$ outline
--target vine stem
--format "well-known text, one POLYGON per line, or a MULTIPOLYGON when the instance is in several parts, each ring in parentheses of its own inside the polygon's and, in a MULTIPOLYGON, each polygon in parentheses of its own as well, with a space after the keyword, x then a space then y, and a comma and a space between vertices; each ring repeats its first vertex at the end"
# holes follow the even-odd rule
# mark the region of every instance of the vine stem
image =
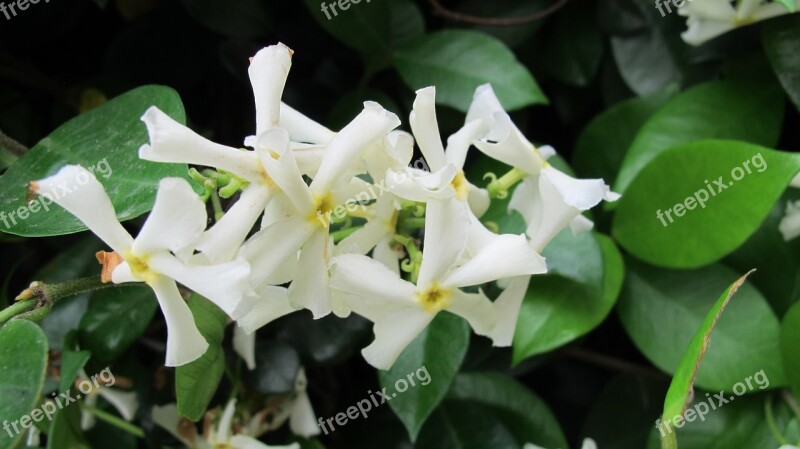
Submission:
POLYGON ((439 0, 428 0, 434 10, 434 13, 441 16, 454 21, 476 25, 493 26, 513 26, 527 24, 535 22, 545 18, 562 8, 570 0, 558 0, 546 9, 537 12, 526 16, 506 18, 491 18, 471 15, 458 12, 448 9, 441 4, 439 0))
POLYGON ((145 438, 145 433, 141 428, 107 412, 82 403, 80 405, 81 410, 92 414, 97 417, 97 418, 110 424, 139 438, 145 438))
POLYGON ((16 297, 16 302, 10 306, 0 311, 0 325, 11 319, 25 319, 33 321, 38 321, 46 315, 57 301, 63 298, 114 286, 112 283, 103 283, 99 275, 70 280, 60 283, 49 284, 41 281, 34 281, 16 297))

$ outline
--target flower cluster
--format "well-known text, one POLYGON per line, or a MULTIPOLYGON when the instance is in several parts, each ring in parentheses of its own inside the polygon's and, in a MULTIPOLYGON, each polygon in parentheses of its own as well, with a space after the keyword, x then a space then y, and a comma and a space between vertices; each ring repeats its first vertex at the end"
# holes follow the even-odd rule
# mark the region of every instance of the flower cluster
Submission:
POLYGON ((687 18, 687 30, 681 34, 684 41, 692 45, 698 45, 740 27, 748 25, 774 17, 798 11, 799 2, 783 2, 760 0, 738 0, 734 2, 730 0, 691 0, 681 3, 678 13, 687 18), (794 7, 790 9, 785 4, 794 3, 794 7))
POLYGON ((112 202, 91 173, 79 166, 65 166, 54 176, 31 183, 38 194, 51 196, 56 186, 77 178, 87 178, 76 193, 54 201, 77 217, 114 251, 99 255, 110 283, 143 282, 153 288, 168 326, 166 365, 180 366, 199 358, 208 347, 177 287, 179 283, 214 302, 236 322, 234 345, 252 369, 255 331, 276 318, 307 308, 315 319, 332 313, 343 317, 355 312, 374 323, 375 341, 362 351, 367 361, 377 368, 388 369, 408 344, 442 311, 462 316, 477 334, 488 336, 496 346, 510 346, 519 309, 531 276, 546 272, 545 260, 540 254, 551 239, 568 226, 578 233, 593 226, 581 213, 604 201, 618 198, 602 180, 577 180, 547 163, 554 149, 534 146, 513 123, 488 84, 477 89, 463 126, 443 143, 437 125, 434 87, 418 90, 409 121, 412 134, 397 129, 401 119, 374 102, 366 102, 362 112, 336 133, 280 102, 291 64, 292 50, 280 43, 259 51, 250 61, 249 74, 255 96, 256 124, 254 135, 244 138, 244 149, 212 143, 153 107, 142 116, 151 141, 140 148, 139 157, 151 161, 192 164, 192 177, 204 184, 202 196, 185 179, 169 178, 161 180, 152 211, 135 239, 118 223, 112 202), (528 227, 523 235, 496 233, 479 220, 494 198, 505 198, 513 188, 508 207, 520 213, 528 227), (471 147, 511 167, 510 171, 481 189, 465 178, 464 165, 471 147), (205 199, 238 198, 209 228, 205 199), (480 288, 491 281, 504 289, 493 302, 480 288), (429 170, 411 164, 416 142, 429 170))

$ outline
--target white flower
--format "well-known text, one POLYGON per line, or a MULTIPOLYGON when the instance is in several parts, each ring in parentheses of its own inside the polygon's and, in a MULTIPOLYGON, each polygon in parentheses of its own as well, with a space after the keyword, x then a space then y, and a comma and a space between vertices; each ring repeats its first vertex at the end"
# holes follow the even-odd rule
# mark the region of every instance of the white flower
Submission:
POLYGON ((800 236, 800 201, 796 201, 794 202, 788 202, 785 211, 785 216, 780 220, 779 229, 785 241, 788 241, 800 236))
POLYGON ((254 301, 252 309, 237 321, 238 325, 234 328, 233 345, 235 350, 244 360, 249 370, 253 370, 255 366, 255 344, 256 336, 255 331, 272 321, 297 310, 289 302, 288 290, 284 287, 264 285, 257 289, 258 299, 254 301))
POLYGON ((398 264, 400 253, 392 247, 399 207, 399 199, 391 193, 383 193, 367 211, 367 223, 362 227, 345 238, 337 244, 335 254, 344 254, 348 253, 365 255, 374 248, 373 257, 394 271, 399 274, 399 268, 398 264))
MULTIPOLYGON (((138 401, 135 392, 125 392, 110 388, 110 386, 101 385, 95 388, 92 388, 90 392, 83 395, 85 405, 92 407, 96 407, 98 396, 103 398, 115 408, 126 421, 132 420, 138 407, 138 401)), ((81 429, 87 430, 93 427, 96 421, 94 414, 86 411, 82 411, 81 416, 81 429)), ((83 370, 78 377, 78 382, 90 382, 89 378, 83 370)))
POLYGON ((207 426, 201 439, 198 435, 195 428, 190 422, 188 426, 183 425, 175 404, 168 404, 164 406, 154 406, 152 410, 152 418, 155 423, 170 433, 187 447, 193 449, 300 449, 300 445, 296 443, 278 446, 268 445, 252 437, 241 433, 233 434, 233 420, 235 412, 236 400, 232 399, 228 402, 216 427, 207 426))
POLYGON ((332 262, 331 288, 338 291, 347 303, 342 309, 354 311, 374 322, 375 341, 361 352, 366 360, 377 368, 388 369, 404 349, 433 319, 439 311, 445 310, 463 317, 479 335, 488 335, 494 330, 496 313, 491 301, 482 293, 465 293, 458 288, 478 285, 498 279, 529 274, 539 271, 539 259, 526 243, 488 249, 466 260, 462 258, 467 245, 471 216, 465 203, 452 198, 448 200, 430 200, 426 213, 425 244, 416 285, 403 279, 379 262, 361 255, 349 254, 336 256, 332 262))
POLYGON ((492 129, 486 137, 475 142, 476 147, 486 154, 519 170, 522 182, 514 191, 509 207, 521 213, 527 225, 526 233, 537 251, 542 251, 549 241, 569 224, 575 232, 585 231, 592 228, 591 222, 580 214, 604 200, 615 201, 620 196, 611 191, 602 179, 576 179, 556 169, 545 160, 556 152, 550 147, 537 148, 525 138, 502 108, 490 85, 479 86, 468 114, 468 121, 472 116, 492 123, 492 129))
POLYGON ((779 3, 775 1, 768 2, 763 0, 737 0, 733 2, 729 0, 688 0, 678 10, 679 14, 687 17, 687 30, 680 35, 684 41, 692 45, 699 45, 709 40, 726 33, 738 27, 744 26, 777 16, 790 13, 787 9, 779 3))
POLYGON ((320 431, 312 405, 306 391, 308 383, 304 368, 300 368, 295 381, 295 390, 292 396, 283 402, 268 426, 266 430, 273 430, 279 428, 288 420, 290 429, 294 434, 307 438, 318 435, 320 431))
POLYGON ((253 283, 258 288, 286 263, 295 263, 302 268, 295 271, 288 298, 293 306, 310 310, 316 319, 330 313, 331 307, 328 292, 328 260, 332 252, 329 229, 335 207, 342 205, 370 186, 365 182, 352 176, 348 169, 370 145, 379 140, 400 123, 397 117, 374 102, 366 102, 364 110, 349 124, 327 143, 322 162, 311 184, 307 185, 297 166, 293 152, 288 149, 288 134, 279 128, 264 133, 256 144, 256 150, 275 154, 278 158, 268 157, 262 158, 265 169, 286 196, 293 207, 293 215, 286 219, 273 223, 257 233, 243 245, 242 253, 253 266, 253 283))
MULTIPOLYGON (((226 213, 220 221, 203 234, 196 247, 211 262, 227 261, 232 258, 276 192, 275 184, 263 167, 261 160, 274 156, 265 148, 248 151, 213 143, 177 122, 155 107, 146 110, 142 119, 147 126, 151 144, 140 147, 139 156, 143 159, 161 162, 184 163, 212 167, 226 171, 249 183, 243 190, 241 197, 226 213)), ((276 128, 282 129, 291 136, 312 144, 326 143, 335 134, 285 105, 280 100, 291 64, 292 50, 281 43, 261 49, 251 60, 249 73, 254 92, 256 107, 256 135, 244 139, 247 145, 254 146, 260 137, 276 128)), ((297 151, 299 160, 303 161, 303 168, 309 171, 316 170, 321 153, 306 145, 291 144, 297 151)))
POLYGON ((75 216, 120 256, 122 262, 113 269, 111 279, 114 283, 131 282, 146 282, 154 291, 165 317, 168 329, 166 366, 178 366, 193 361, 206 351, 208 344, 198 330, 188 307, 178 291, 176 280, 209 299, 235 319, 246 313, 249 305, 245 299, 249 292, 249 265, 242 258, 222 264, 202 266, 184 263, 172 254, 191 247, 204 230, 207 219, 205 206, 186 181, 176 178, 166 178, 161 180, 153 209, 135 241, 117 220, 113 205, 102 186, 90 172, 79 166, 69 165, 62 168, 56 175, 31 183, 32 190, 49 198, 75 216), (55 195, 55 189, 62 185, 77 186, 69 195, 55 195))
MULTIPOLYGON (((594 440, 589 438, 584 439, 582 444, 581 449, 597 449, 597 445, 594 440)), ((523 449, 546 449, 532 443, 526 443, 523 447, 523 449)))

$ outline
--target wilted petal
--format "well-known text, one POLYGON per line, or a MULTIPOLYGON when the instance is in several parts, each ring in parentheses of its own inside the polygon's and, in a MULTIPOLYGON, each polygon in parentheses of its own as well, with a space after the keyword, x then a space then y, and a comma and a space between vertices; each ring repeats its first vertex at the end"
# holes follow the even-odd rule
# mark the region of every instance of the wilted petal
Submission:
POLYGON ((206 227, 207 221, 207 216, 205 204, 193 190, 186 180, 178 178, 165 178, 160 181, 154 205, 148 217, 133 244, 133 253, 141 254, 166 249, 177 252, 195 243, 206 227))
POLYGON ((167 325, 166 366, 180 366, 193 361, 202 356, 208 348, 208 344, 195 324, 193 316, 189 308, 182 298, 174 281, 164 277, 159 277, 151 286, 155 293, 167 325))
POLYGON ((511 346, 521 306, 530 281, 530 276, 521 276, 513 278, 493 304, 496 311, 497 319, 496 323, 489 335, 493 342, 493 346, 502 347, 506 347, 511 346))
POLYGON ((271 192, 268 187, 255 184, 251 184, 243 190, 238 200, 228 209, 220 220, 202 234, 196 245, 196 249, 202 252, 210 263, 217 263, 231 260, 239 249, 249 233, 265 209, 270 199, 271 192))
POLYGON ((257 157, 254 153, 217 144, 202 137, 153 106, 147 110, 141 120, 146 124, 150 137, 150 144, 142 146, 139 150, 139 157, 143 159, 158 162, 185 163, 218 168, 232 173, 249 181, 259 183, 262 179, 257 157))
POLYGON ((67 165, 60 169, 55 175, 31 183, 31 188, 37 193, 48 198, 69 212, 81 221, 96 235, 120 255, 124 254, 132 245, 133 239, 117 220, 115 211, 111 201, 103 187, 89 171, 79 165, 67 165))
POLYGON ((281 98, 285 84, 291 65, 292 49, 281 43, 261 49, 251 60, 248 72, 254 94, 256 110, 256 135, 260 134, 279 124, 281 108, 281 98))
POLYGON ((427 87, 417 91, 412 111, 409 118, 409 123, 417 143, 430 168, 431 171, 436 171, 444 167, 447 163, 443 146, 439 130, 435 108, 435 87, 427 87))
POLYGON ((386 110, 375 102, 365 102, 363 111, 333 138, 328 144, 319 169, 311 185, 313 191, 324 191, 331 188, 339 178, 359 157, 368 145, 379 139, 383 139, 386 134, 401 123, 396 115, 386 110))

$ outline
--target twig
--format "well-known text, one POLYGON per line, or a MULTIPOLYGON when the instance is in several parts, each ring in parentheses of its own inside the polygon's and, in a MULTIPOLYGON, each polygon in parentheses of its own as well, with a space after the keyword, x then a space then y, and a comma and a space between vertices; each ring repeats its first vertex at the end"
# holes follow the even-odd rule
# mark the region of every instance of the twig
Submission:
POLYGON ((563 7, 570 0, 558 0, 548 8, 526 16, 506 18, 493 18, 470 15, 458 12, 448 9, 441 4, 439 0, 429 0, 430 3, 434 10, 434 14, 441 16, 454 21, 478 25, 503 27, 504 26, 514 26, 532 23, 542 19, 554 13, 563 7))
POLYGON ((17 157, 20 157, 29 150, 26 146, 20 143, 14 139, 7 135, 0 129, 0 147, 4 148, 17 157))

